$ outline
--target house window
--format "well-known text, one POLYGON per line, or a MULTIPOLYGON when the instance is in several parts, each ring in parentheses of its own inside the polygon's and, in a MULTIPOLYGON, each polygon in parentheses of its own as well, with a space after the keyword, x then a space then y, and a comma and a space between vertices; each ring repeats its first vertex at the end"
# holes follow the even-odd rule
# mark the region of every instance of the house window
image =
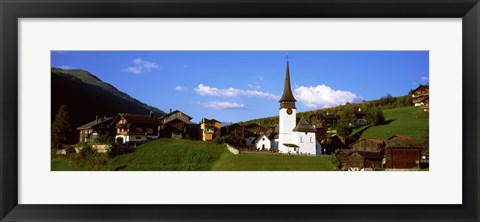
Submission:
POLYGON ((142 128, 140 127, 136 127, 135 130, 135 132, 142 132, 142 128))
POLYGON ((147 133, 153 133, 153 129, 151 128, 147 128, 147 133))
POLYGON ((136 137, 137 140, 141 140, 141 137, 136 137))

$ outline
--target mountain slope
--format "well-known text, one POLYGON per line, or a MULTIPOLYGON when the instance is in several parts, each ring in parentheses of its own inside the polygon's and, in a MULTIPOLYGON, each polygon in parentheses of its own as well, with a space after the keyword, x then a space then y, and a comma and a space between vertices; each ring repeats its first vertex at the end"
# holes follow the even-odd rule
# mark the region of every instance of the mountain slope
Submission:
POLYGON ((385 118, 385 124, 374 126, 365 126, 357 129, 353 131, 351 135, 359 134, 361 138, 369 138, 386 139, 391 136, 396 134, 401 135, 409 136, 415 139, 423 140, 428 132, 429 126, 429 112, 425 112, 421 109, 417 107, 412 106, 410 107, 405 107, 390 109, 383 110, 385 118))
POLYGON ((51 121, 53 121, 60 106, 63 104, 67 105, 69 109, 71 124, 74 128, 94 120, 96 115, 100 117, 107 116, 114 116, 120 112, 143 114, 148 115, 152 110, 156 116, 162 116, 164 112, 154 107, 149 106, 131 97, 125 93, 120 91, 111 85, 100 80, 100 79, 88 72, 80 69, 68 70, 57 68, 51 68, 51 121))

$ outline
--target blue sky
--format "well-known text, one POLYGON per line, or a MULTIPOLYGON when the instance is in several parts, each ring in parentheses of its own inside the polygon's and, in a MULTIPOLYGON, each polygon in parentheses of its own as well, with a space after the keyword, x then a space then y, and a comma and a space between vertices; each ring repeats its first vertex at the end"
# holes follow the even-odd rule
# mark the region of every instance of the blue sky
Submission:
POLYGON ((170 109, 182 111, 195 118, 191 121, 197 122, 203 117, 229 122, 235 122, 278 115, 279 99, 283 90, 287 53, 289 57, 292 89, 297 100, 297 111, 301 112, 344 104, 348 102, 356 102, 381 98, 389 93, 394 96, 405 95, 410 89, 429 82, 429 51, 51 51, 51 66, 69 69, 76 68, 86 70, 120 90, 145 103, 156 107, 166 112, 170 109))

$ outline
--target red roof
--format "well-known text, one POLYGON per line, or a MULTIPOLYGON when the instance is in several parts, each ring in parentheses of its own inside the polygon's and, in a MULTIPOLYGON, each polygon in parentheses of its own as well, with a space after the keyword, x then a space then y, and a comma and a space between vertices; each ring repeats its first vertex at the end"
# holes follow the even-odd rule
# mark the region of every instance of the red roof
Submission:
POLYGON ((372 142, 373 142, 377 144, 381 144, 380 145, 384 143, 384 141, 379 139, 369 138, 365 139, 372 142))

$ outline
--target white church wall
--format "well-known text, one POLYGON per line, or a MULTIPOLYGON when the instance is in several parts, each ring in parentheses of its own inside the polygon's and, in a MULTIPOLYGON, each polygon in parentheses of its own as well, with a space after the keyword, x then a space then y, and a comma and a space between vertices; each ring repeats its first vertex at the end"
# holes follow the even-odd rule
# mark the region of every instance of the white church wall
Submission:
POLYGON ((310 132, 307 133, 303 132, 297 132, 298 143, 297 143, 300 149, 299 150, 299 154, 303 154, 316 155, 316 145, 315 134, 310 132))

